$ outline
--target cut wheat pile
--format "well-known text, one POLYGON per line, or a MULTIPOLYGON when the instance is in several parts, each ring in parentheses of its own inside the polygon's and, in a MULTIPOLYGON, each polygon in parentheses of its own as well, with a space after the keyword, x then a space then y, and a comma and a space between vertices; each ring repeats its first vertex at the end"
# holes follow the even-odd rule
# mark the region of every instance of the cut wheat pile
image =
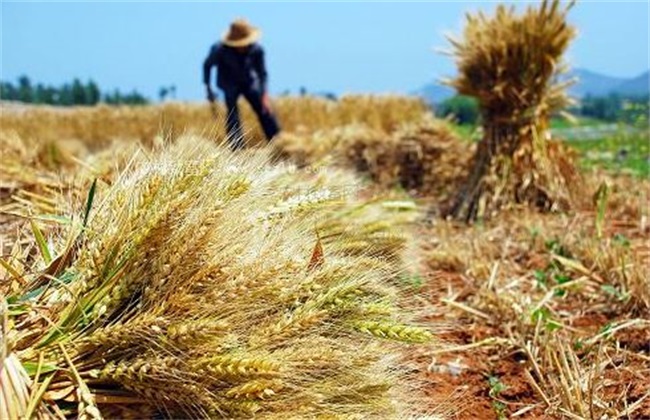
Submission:
POLYGON ((328 164, 335 164, 354 169, 359 173, 368 175, 373 181, 384 188, 399 187, 418 194, 436 197, 437 200, 443 201, 457 188, 468 165, 468 161, 473 149, 472 145, 459 139, 453 132, 448 123, 431 118, 431 115, 424 115, 420 120, 395 127, 392 131, 387 132, 360 124, 345 125, 334 129, 318 131, 310 135, 291 133, 285 133, 275 141, 281 155, 301 165, 309 165, 318 167, 328 164))
POLYGON ((110 186, 94 182, 81 212, 44 233, 42 220, 31 218, 32 241, 16 240, 8 257, 2 259, 1 280, 2 353, 0 418, 60 417, 187 416, 299 416, 388 417, 416 412, 417 387, 398 361, 404 343, 428 343, 431 333, 414 325, 409 312, 400 310, 399 275, 408 235, 404 230, 414 217, 409 202, 361 202, 355 199, 354 180, 334 170, 307 175, 296 172, 291 166, 272 166, 264 152, 236 155, 196 138, 185 138, 147 158, 142 153, 110 186))
POLYGON ((448 81, 459 93, 475 97, 480 105, 483 130, 483 137, 476 151, 473 165, 449 212, 452 217, 468 221, 495 215, 499 210, 513 203, 524 203, 546 210, 566 210, 572 206, 574 192, 572 188, 580 179, 562 145, 546 142, 549 119, 554 112, 559 112, 570 102, 566 90, 571 81, 561 82, 558 76, 567 69, 562 58, 576 32, 576 28, 567 22, 567 15, 573 3, 563 6, 559 0, 543 0, 540 5, 530 5, 520 15, 513 6, 498 5, 493 17, 480 12, 468 15, 462 39, 449 38, 459 74, 455 79, 448 81))

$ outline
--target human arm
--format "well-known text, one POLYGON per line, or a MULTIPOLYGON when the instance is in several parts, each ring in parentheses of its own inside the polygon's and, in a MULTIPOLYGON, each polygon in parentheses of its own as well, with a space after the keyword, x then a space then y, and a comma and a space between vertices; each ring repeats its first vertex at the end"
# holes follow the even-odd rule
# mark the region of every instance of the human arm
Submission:
POLYGON ((204 61, 203 66, 203 82, 206 89, 206 94, 208 101, 213 102, 216 98, 216 97, 210 85, 210 80, 212 67, 217 67, 217 47, 212 47, 208 55, 204 61))

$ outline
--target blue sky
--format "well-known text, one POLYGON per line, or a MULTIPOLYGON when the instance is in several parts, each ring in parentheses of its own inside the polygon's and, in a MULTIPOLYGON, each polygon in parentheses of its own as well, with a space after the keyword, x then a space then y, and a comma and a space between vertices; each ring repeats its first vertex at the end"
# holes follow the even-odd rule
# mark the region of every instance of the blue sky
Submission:
MULTIPOLYGON (((272 94, 288 90, 295 93, 301 85, 310 91, 353 92, 387 92, 408 93, 437 78, 454 74, 454 65, 450 58, 433 51, 448 46, 443 34, 461 32, 464 11, 482 9, 490 12, 496 4, 488 1, 384 2, 227 2, 33 2, 0 0, 2 29, 0 79, 14 81, 20 74, 28 74, 34 81, 59 84, 78 77, 84 80, 92 77, 104 90, 118 87, 122 90, 136 89, 155 99, 159 86, 176 84, 178 99, 202 99, 201 64, 210 46, 221 34, 233 18, 244 16, 263 30, 262 44, 266 49, 272 94)), ((650 7, 648 1, 597 1, 582 0, 571 11, 570 20, 579 27, 579 35, 568 55, 570 64, 614 76, 633 77, 648 69, 650 7)))

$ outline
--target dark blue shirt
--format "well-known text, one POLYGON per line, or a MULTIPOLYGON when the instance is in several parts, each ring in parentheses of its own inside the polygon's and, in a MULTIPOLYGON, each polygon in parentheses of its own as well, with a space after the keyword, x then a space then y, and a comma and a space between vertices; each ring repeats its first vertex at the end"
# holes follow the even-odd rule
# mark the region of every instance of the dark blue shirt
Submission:
POLYGON ((219 42, 212 46, 208 55, 203 64, 203 80, 206 85, 210 85, 211 71, 213 66, 217 66, 217 86, 224 90, 233 89, 243 90, 253 88, 266 92, 267 84, 267 74, 264 59, 264 52, 261 46, 255 43, 249 46, 246 51, 242 53, 231 47, 225 45, 219 42))

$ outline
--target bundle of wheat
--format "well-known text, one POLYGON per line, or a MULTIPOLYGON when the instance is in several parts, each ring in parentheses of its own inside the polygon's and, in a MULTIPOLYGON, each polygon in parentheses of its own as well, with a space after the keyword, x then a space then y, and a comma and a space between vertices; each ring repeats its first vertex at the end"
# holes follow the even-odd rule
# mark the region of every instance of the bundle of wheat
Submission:
POLYGON ((348 175, 335 172, 299 173, 289 166, 269 166, 265 153, 234 154, 196 138, 185 138, 153 158, 141 157, 104 192, 91 188, 82 217, 47 240, 41 233, 35 237, 42 259, 26 258, 26 250, 16 245, 10 258, 2 260, 0 283, 2 331, 0 418, 79 416, 86 419, 107 416, 261 416, 394 416, 418 408, 402 404, 414 396, 405 373, 398 369, 398 342, 419 343, 430 340, 429 332, 413 325, 410 317, 399 310, 396 274, 402 270, 400 259, 407 238, 404 228, 414 217, 407 204, 357 201, 348 175))
POLYGON ((468 157, 471 156, 471 146, 457 138, 445 122, 426 119, 417 124, 404 126, 396 130, 389 136, 358 136, 350 138, 344 146, 347 161, 359 171, 369 173, 374 181, 385 187, 400 186, 409 191, 428 196, 445 197, 457 184, 467 164, 468 157))
POLYGON ((430 196, 442 201, 458 186, 467 167, 474 148, 472 144, 463 141, 456 136, 447 123, 440 121, 427 121, 418 125, 408 125, 394 134, 397 139, 397 165, 399 169, 400 184, 407 189, 413 189, 423 195, 430 196))
POLYGON ((387 135, 380 130, 373 129, 363 124, 350 124, 330 129, 322 129, 311 133, 306 130, 290 131, 281 133, 273 142, 278 155, 302 167, 309 166, 322 166, 326 164, 336 162, 340 164, 347 162, 346 155, 347 149, 352 141, 371 143, 380 143, 387 135))
POLYGON ((540 8, 529 7, 522 15, 517 15, 514 7, 499 5, 493 18, 482 14, 468 15, 463 40, 450 39, 459 71, 458 78, 446 82, 463 94, 477 98, 481 108, 484 135, 475 155, 474 164, 464 187, 460 190, 450 211, 451 216, 470 221, 478 217, 491 215, 500 208, 514 202, 529 203, 544 209, 564 209, 571 205, 570 185, 575 182, 573 178, 565 178, 566 173, 576 173, 562 166, 573 165, 567 158, 560 162, 548 155, 547 131, 549 115, 569 103, 565 89, 572 81, 559 82, 557 77, 565 68, 560 61, 575 33, 575 29, 566 22, 566 15, 572 4, 562 9, 559 0, 543 1, 540 8))
POLYGON ((108 144, 100 151, 93 153, 82 142, 71 140, 49 141, 44 142, 33 138, 24 138, 11 131, 0 131, 0 145, 3 155, 3 164, 0 170, 0 214, 24 216, 39 214, 60 215, 69 213, 84 197, 93 179, 100 179, 106 183, 110 182, 122 168, 126 167, 132 156, 142 147, 131 141, 114 141, 108 144))
POLYGON ((75 150, 70 153, 56 143, 52 142, 41 143, 28 141, 11 132, 0 132, 0 147, 2 151, 3 163, 0 169, 0 214, 3 219, 12 219, 15 214, 29 213, 34 210, 38 213, 55 214, 58 210, 67 209, 64 191, 74 190, 75 178, 74 174, 70 169, 76 166, 72 153, 84 154, 84 148, 73 142, 66 143, 65 148, 75 150))
POLYGON ((283 133, 276 141, 279 154, 301 165, 314 165, 319 167, 326 163, 335 163, 369 175, 373 181, 384 187, 400 186, 409 191, 422 195, 436 197, 443 200, 450 194, 459 183, 467 165, 473 146, 460 140, 445 122, 424 117, 415 124, 404 124, 387 133, 358 124, 344 126, 329 130, 322 130, 311 134, 283 133))

